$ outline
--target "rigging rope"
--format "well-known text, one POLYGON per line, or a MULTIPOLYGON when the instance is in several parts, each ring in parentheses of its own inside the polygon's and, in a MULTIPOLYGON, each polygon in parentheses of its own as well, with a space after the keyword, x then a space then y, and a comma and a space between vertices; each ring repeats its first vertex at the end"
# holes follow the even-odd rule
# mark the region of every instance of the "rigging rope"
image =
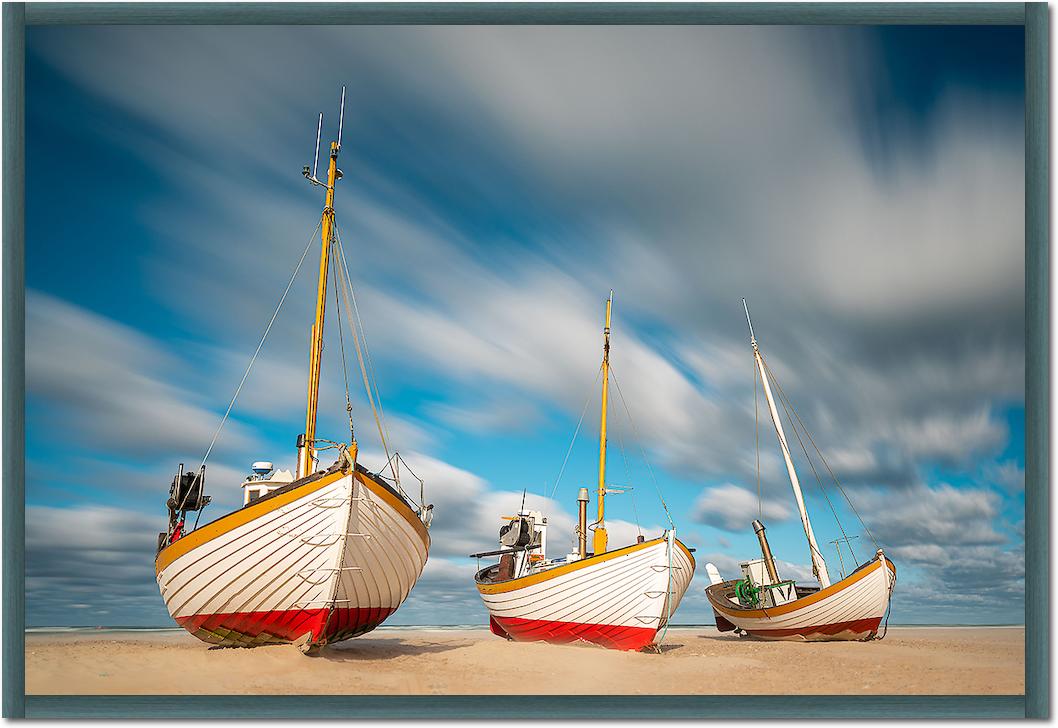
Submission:
POLYGON ((343 375, 345 387, 346 409, 349 424, 350 438, 351 442, 355 440, 351 401, 346 356, 344 348, 344 338, 342 330, 342 318, 338 295, 338 277, 337 273, 338 263, 337 257, 332 246, 330 250, 332 261, 332 277, 334 285, 335 306, 342 364, 343 375))
MULTIPOLYGON (((629 465, 624 445, 623 438, 620 428, 616 428, 616 432, 621 453, 625 468, 625 478, 627 482, 631 482, 632 478, 631 469, 629 465)), ((628 489, 631 493, 632 509, 637 529, 638 535, 642 536, 641 524, 638 517, 637 507, 635 497, 635 488, 630 486, 628 489)))
MULTIPOLYGON (((809 455, 796 425, 790 414, 792 407, 780 389, 780 400, 790 426, 796 437, 816 480, 821 492, 831 511, 844 540, 852 553, 853 560, 856 561, 855 553, 850 540, 844 529, 836 510, 820 478, 813 461, 809 455)), ((768 368, 769 375, 774 382, 774 377, 768 368)))
POLYGON ((266 327, 243 375, 201 462, 200 468, 204 466, 231 412, 245 382, 255 362, 289 292, 300 268, 306 258, 314 238, 322 223, 322 218, 314 229, 277 305, 266 327))
MULTIPOLYGON (((370 382, 370 395, 373 391, 373 407, 377 407, 376 422, 384 433, 384 446, 388 456, 388 442, 392 441, 385 415, 381 397, 378 387, 378 377, 374 367, 367 340, 366 331, 360 316, 354 288, 340 235, 340 229, 336 222, 335 232, 342 261, 345 278, 348 283, 348 293, 352 303, 352 311, 356 318, 358 335, 363 339, 363 353, 370 382)), ((395 481, 399 487, 400 476, 397 467, 398 462, 394 462, 391 468, 395 481)))
MULTIPOLYGON (((807 514, 807 506, 805 506, 801 514, 801 518, 810 550, 813 574, 818 578, 820 578, 815 561, 816 555, 825 564, 826 560, 824 556, 819 550, 816 544, 813 544, 814 539, 810 533, 810 527, 807 514)), ((778 414, 777 410, 774 406, 774 402, 770 400, 770 407, 772 410, 772 418, 773 424, 777 437, 781 444, 785 445, 784 457, 789 457, 787 467, 792 469, 792 452, 789 452, 788 439, 786 439, 780 431, 781 427, 781 419, 778 414)), ((756 355, 761 361, 769 379, 778 386, 778 384, 770 370, 762 354, 757 350, 756 355)), ((791 482, 796 477, 791 473, 791 482)), ((765 383, 762 375, 762 384, 765 383)), ((795 435, 797 435, 796 429, 794 429, 795 435)), ((838 523, 840 529, 840 520, 838 523)), ((783 403, 780 398, 780 403, 783 403)))
POLYGON ((612 363, 611 362, 609 369, 627 417, 632 426, 635 439, 640 451, 668 521, 671 528, 675 528, 671 514, 664 499, 650 463, 646 456, 645 450, 642 444, 642 440, 635 422, 632 418, 615 373, 612 363))
MULTIPOLYGON (((549 498, 554 498, 558 486, 565 469, 576 439, 584 419, 588 406, 592 398, 593 391, 591 391, 586 400, 566 454, 549 498)), ((601 363, 596 375, 595 383, 597 383, 602 370, 601 363)), ((594 383, 592 389, 594 391, 594 383)))
POLYGON ((382 416, 382 425, 385 430, 387 440, 391 439, 385 417, 380 394, 377 386, 378 378, 374 367, 367 340, 366 331, 361 319, 353 285, 351 279, 340 235, 340 230, 336 222, 335 227, 336 235, 346 277, 349 282, 349 292, 353 305, 353 312, 356 317, 358 329, 363 340, 363 348, 367 363, 367 367, 372 384, 375 398, 382 416))
POLYGON ((759 520, 763 522, 762 492, 761 486, 759 428, 758 382, 759 373, 754 360, 753 364, 754 398, 755 432, 756 472, 757 480, 758 508, 759 514, 759 520))
MULTIPOLYGON (((367 348, 365 339, 362 349, 359 330, 347 316, 348 324, 353 334, 355 348, 368 400, 370 404, 385 454, 395 481, 399 487, 397 471, 390 452, 385 429, 380 414, 380 406, 376 405, 374 393, 378 390, 373 390, 365 360, 363 348, 367 348)), ((345 301, 347 310, 353 310, 356 314, 357 322, 361 321, 354 300, 350 306, 351 290, 352 286, 342 244, 336 228, 336 238, 343 271, 340 280, 342 284, 342 294, 345 301)))
MULTIPOLYGON (((880 546, 861 517, 831 468, 802 420, 790 402, 789 410, 797 421, 812 445, 818 456, 830 475, 839 491, 845 499, 855 516, 874 545, 876 549, 880 546)), ((770 379, 774 382, 782 400, 789 401, 781 386, 774 376, 765 361, 765 367, 768 372, 770 379)), ((850 542, 850 550, 852 550, 850 542)))

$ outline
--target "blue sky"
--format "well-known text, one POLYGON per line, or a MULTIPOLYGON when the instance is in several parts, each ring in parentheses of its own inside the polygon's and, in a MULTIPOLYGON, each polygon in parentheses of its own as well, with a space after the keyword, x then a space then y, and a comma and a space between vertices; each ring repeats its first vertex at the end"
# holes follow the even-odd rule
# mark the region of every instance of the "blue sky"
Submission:
MULTIPOLYGON (((299 174, 311 156, 316 113, 334 136, 339 86, 349 87, 337 211, 395 445, 426 482, 436 513, 430 564, 395 623, 485 623, 466 554, 494 546, 500 515, 516 507, 524 489, 551 514, 554 551, 566 549, 578 487, 594 483, 599 394, 595 393, 561 482, 554 482, 598 367, 604 298, 614 288, 613 363, 636 428, 682 539, 729 576, 757 550, 749 521, 757 515, 752 360, 739 298, 748 297, 762 351, 874 535, 900 567, 893 622, 1020 622, 1023 602, 1023 41, 1019 28, 688 27, 34 28, 27 30, 27 604, 29 624, 168 624, 153 578, 153 546, 173 468, 199 460, 318 217, 322 198, 299 174)), ((210 519, 238 504, 241 478, 256 458, 291 467, 302 415, 314 278, 305 266, 209 463, 210 519)), ((618 404, 611 420, 610 481, 635 489, 608 502, 612 543, 661 530, 665 519, 634 433, 618 404)), ((762 508, 783 573, 807 578, 807 551, 773 433, 761 427, 762 508)), ((342 437, 345 403, 335 341, 327 341, 319 434, 342 437)), ((824 544, 840 533, 810 469, 798 461, 815 530, 824 544)), ((354 414, 368 466, 381 466, 368 408, 355 391, 354 414)), ((710 622, 701 573, 678 614, 682 623, 710 622)), ((837 512, 865 560, 869 541, 845 505, 837 512)))

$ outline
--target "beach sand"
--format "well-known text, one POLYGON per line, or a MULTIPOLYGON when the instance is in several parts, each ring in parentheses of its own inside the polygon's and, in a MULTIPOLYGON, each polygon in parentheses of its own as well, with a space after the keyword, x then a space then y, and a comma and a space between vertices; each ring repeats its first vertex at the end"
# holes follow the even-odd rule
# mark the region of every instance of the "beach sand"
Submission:
POLYGON ((885 641, 866 643, 759 642, 720 634, 712 627, 671 628, 661 654, 614 652, 588 645, 511 644, 483 630, 384 629, 324 650, 319 657, 304 657, 292 646, 226 649, 211 648, 182 632, 29 633, 26 637, 26 681, 28 694, 474 694, 495 692, 500 669, 516 670, 519 680, 532 694, 838 694, 1022 694, 1024 690, 1024 629, 1020 627, 891 627, 885 641), (595 677, 589 689, 586 682, 588 674, 595 677))

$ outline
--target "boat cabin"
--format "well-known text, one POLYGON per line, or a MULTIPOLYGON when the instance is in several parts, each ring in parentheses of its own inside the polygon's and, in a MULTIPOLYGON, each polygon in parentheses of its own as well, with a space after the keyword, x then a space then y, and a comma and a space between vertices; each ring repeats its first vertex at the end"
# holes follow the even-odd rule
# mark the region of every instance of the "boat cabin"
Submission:
POLYGON ((252 463, 251 472, 241 486, 244 493, 244 499, 243 506, 248 505, 263 496, 288 484, 294 480, 293 475, 290 470, 275 470, 272 463, 268 461, 260 461, 252 463))
POLYGON ((765 559, 761 558, 740 563, 742 579, 738 582, 739 586, 736 591, 739 602, 744 606, 771 608, 794 601, 797 597, 795 582, 791 580, 772 579, 768 572, 765 559))

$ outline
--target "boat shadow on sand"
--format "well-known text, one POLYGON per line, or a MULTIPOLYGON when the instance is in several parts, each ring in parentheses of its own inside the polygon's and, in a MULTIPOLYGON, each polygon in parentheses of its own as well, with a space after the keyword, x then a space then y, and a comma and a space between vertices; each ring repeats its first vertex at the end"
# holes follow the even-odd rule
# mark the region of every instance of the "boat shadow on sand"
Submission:
POLYGON ((370 640, 357 640, 346 643, 323 647, 315 657, 319 659, 341 662, 370 661, 393 659, 401 657, 439 653, 467 647, 473 644, 468 640, 459 640, 439 642, 415 642, 402 640, 398 638, 387 638, 370 640))

